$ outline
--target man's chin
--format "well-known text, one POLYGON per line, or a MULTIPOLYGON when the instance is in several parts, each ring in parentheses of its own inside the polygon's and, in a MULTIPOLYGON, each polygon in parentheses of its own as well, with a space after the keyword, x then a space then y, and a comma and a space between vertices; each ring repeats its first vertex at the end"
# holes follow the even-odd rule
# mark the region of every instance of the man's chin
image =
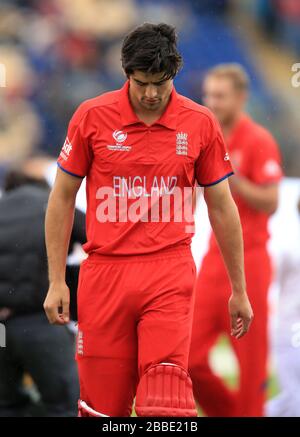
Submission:
POLYGON ((142 102, 142 105, 145 109, 150 110, 158 110, 160 107, 161 106, 161 102, 160 101, 158 102, 152 103, 142 102))
POLYGON ((221 125, 226 125, 231 124, 232 120, 233 120, 233 116, 230 114, 231 115, 225 114, 220 114, 217 112, 212 111, 215 115, 217 119, 221 125))

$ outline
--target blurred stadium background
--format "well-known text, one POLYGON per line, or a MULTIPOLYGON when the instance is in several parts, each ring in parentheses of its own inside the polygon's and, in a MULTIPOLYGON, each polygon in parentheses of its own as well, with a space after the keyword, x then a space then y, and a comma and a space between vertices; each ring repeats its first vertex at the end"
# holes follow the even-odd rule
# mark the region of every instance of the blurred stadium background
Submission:
MULTIPOLYGON (((300 151, 299 136, 300 110, 299 106, 300 88, 292 87, 292 65, 300 61, 300 0, 292 0, 0 0, 0 63, 5 66, 5 77, 1 78, 0 101, 0 187, 6 173, 10 166, 34 156, 43 156, 55 159, 63 143, 68 122, 73 111, 81 101, 122 85, 124 78, 120 63, 120 47, 122 38, 126 32, 144 21, 169 23, 176 26, 179 34, 179 47, 184 57, 184 67, 175 80, 175 84, 179 92, 201 103, 201 83, 205 71, 216 64, 224 62, 238 62, 246 68, 251 78, 251 97, 247 108, 253 117, 271 130, 281 147, 285 175, 298 187, 300 174, 300 151)), ((225 340, 221 339, 212 356, 215 368, 234 385, 236 378, 235 363, 225 340)), ((198 263, 205 248, 204 229, 209 229, 203 214, 199 214, 198 227, 201 237, 196 237, 193 247, 198 263)), ((275 373, 270 365, 271 382, 269 396, 275 395, 278 391, 275 373)), ((271 299, 271 310, 276 314, 276 299, 271 299)))

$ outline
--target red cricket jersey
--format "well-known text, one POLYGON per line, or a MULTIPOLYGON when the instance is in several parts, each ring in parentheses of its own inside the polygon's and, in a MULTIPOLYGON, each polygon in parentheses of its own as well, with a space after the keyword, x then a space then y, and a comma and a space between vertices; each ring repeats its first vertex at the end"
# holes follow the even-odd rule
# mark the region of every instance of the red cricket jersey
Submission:
POLYGON ((82 178, 87 177, 87 242, 84 247, 87 253, 95 252, 106 255, 122 255, 145 254, 173 247, 190 245, 193 234, 193 218, 177 215, 183 202, 185 195, 179 198, 185 187, 192 192, 197 182, 203 186, 214 185, 233 173, 219 125, 209 110, 187 98, 178 94, 173 86, 168 105, 159 120, 149 126, 138 119, 130 103, 128 92, 129 88, 128 80, 121 89, 106 93, 81 104, 70 121, 67 137, 58 159, 58 166, 67 173, 82 178), (170 202, 169 217, 161 207, 166 200, 170 202))
MULTIPOLYGON (((270 133, 262 126, 253 121, 250 117, 244 114, 240 119, 233 130, 227 142, 228 149, 232 163, 238 174, 259 185, 277 183, 282 177, 281 159, 278 145, 270 133)), ((238 195, 233 196, 238 208, 242 225, 245 248, 261 245, 265 246, 269 237, 268 226, 269 214, 256 210, 250 206, 238 195)), ((217 245, 213 234, 211 240, 211 249, 216 249, 217 245)))

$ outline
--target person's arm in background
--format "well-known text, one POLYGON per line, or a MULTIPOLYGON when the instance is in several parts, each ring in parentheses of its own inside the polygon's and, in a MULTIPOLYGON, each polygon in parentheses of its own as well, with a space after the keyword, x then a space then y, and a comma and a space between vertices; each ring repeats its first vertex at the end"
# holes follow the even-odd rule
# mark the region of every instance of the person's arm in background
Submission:
POLYGON ((44 303, 44 308, 46 312, 49 322, 53 324, 66 324, 69 320, 69 311, 70 293, 65 281, 66 266, 66 262, 74 218, 74 212, 76 195, 82 181, 82 179, 70 175, 58 169, 54 186, 50 194, 46 215, 45 226, 46 246, 47 250, 49 274, 49 288, 47 296, 44 303))
POLYGON ((278 145, 269 132, 262 130, 259 136, 254 140, 253 145, 250 150, 250 155, 248 158, 251 163, 251 170, 247 177, 240 175, 238 170, 233 163, 235 174, 229 181, 232 193, 240 197, 252 208, 258 211, 264 212, 270 215, 276 211, 278 205, 279 191, 279 182, 282 176, 281 159, 278 145))
POLYGON ((207 205, 209 218, 211 225, 223 257, 231 283, 232 294, 229 300, 229 311, 231 319, 231 334, 237 338, 241 338, 249 329, 253 316, 253 312, 247 295, 244 268, 244 257, 242 231, 238 211, 235 203, 232 197, 227 178, 223 182, 204 188, 204 197, 207 205))
POLYGON ((245 202, 251 207, 259 211, 264 212, 268 214, 272 214, 276 211, 278 204, 278 183, 273 183, 265 185, 259 185, 253 182, 246 178, 237 176, 236 175, 230 179, 230 186, 232 193, 242 197, 245 202))

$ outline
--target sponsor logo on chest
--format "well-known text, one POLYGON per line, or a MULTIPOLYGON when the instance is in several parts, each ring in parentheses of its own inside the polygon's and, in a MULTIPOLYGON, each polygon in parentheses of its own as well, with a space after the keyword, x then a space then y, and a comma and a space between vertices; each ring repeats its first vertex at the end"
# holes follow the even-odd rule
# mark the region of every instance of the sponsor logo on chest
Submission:
POLYGON ((127 137, 127 133, 122 131, 123 130, 115 130, 112 134, 113 139, 116 141, 116 144, 112 145, 107 145, 107 149, 112 151, 127 152, 131 151, 132 148, 133 147, 128 145, 122 144, 126 141, 127 137))
MULTIPOLYGON (((115 130, 112 134, 113 139, 116 141, 116 144, 106 146, 108 150, 122 152, 130 152, 133 146, 124 144, 127 139, 128 134, 121 130, 115 130)), ((176 154, 179 155, 184 155, 184 156, 188 155, 188 134, 184 132, 176 132, 176 154)))

